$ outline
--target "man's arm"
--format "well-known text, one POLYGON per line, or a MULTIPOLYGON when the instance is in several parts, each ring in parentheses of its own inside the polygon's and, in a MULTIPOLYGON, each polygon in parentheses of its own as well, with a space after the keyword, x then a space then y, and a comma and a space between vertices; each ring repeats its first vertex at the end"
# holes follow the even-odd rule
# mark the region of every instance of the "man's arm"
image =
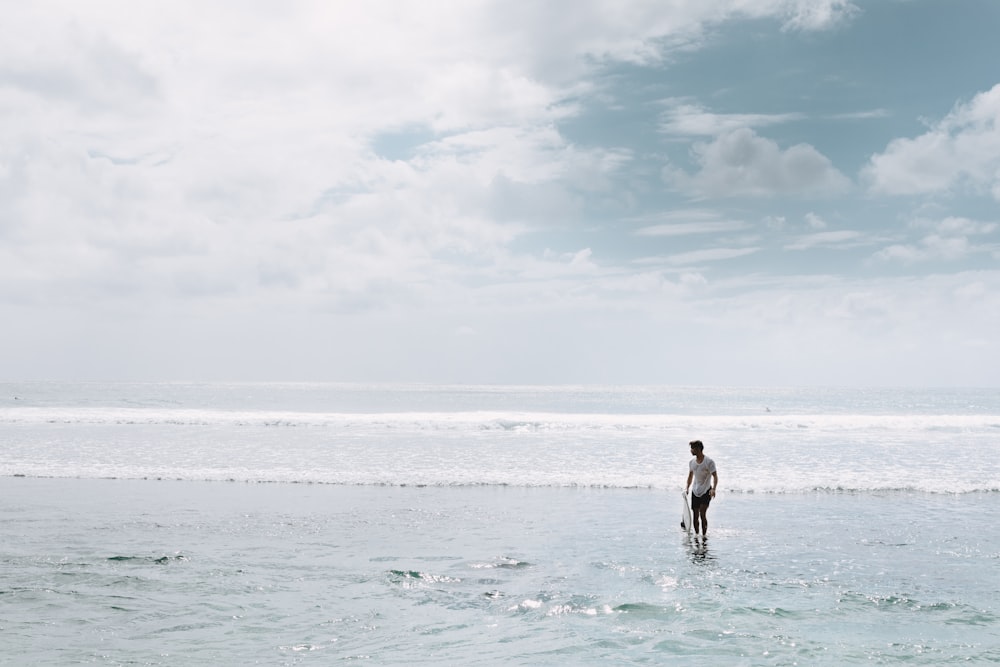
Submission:
POLYGON ((689 471, 689 476, 688 474, 687 481, 685 490, 685 494, 687 493, 690 488, 693 478, 693 471, 689 471))
POLYGON ((713 481, 713 485, 710 491, 712 497, 715 497, 718 484, 718 476, 717 472, 712 472, 713 481))

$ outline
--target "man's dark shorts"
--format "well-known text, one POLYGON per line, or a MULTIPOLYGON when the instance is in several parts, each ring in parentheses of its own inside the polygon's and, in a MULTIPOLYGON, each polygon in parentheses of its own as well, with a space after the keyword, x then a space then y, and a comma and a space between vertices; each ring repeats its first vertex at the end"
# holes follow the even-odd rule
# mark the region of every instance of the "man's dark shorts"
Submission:
POLYGON ((691 498, 691 507, 692 511, 696 510, 702 507, 707 509, 711 500, 710 490, 703 495, 699 496, 692 493, 691 498))

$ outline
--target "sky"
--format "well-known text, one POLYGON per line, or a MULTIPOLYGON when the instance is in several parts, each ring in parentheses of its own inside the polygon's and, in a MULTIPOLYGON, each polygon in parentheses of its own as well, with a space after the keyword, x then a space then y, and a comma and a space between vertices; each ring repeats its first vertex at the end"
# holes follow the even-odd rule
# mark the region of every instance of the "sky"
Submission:
POLYGON ((38 0, 2 3, 0 26, 0 379, 847 386, 997 386, 1000 373, 1000 4, 992 0, 462 0, 273 1, 38 0))

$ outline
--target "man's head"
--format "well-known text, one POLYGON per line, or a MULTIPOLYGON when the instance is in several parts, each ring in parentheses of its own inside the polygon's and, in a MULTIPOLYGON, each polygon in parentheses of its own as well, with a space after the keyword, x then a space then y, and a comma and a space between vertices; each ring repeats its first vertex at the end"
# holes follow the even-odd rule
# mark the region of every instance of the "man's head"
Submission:
POLYGON ((691 453, 695 455, 699 454, 703 451, 704 447, 703 443, 699 440, 694 440, 689 443, 691 449, 691 453))

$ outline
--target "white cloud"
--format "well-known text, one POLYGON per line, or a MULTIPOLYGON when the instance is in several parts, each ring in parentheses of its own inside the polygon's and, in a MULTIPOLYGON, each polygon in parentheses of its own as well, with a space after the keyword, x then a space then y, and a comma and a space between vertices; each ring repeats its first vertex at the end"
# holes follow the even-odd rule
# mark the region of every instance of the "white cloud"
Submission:
POLYGON ((874 259, 884 261, 896 261, 908 263, 937 260, 946 261, 957 261, 976 253, 992 253, 996 247, 990 244, 978 245, 971 242, 969 237, 990 234, 998 228, 998 224, 977 221, 961 217, 947 217, 941 220, 916 219, 911 224, 912 228, 931 231, 916 243, 910 244, 894 244, 875 253, 874 259))
POLYGON ((590 248, 586 248, 573 254, 569 264, 573 267, 588 270, 595 268, 595 264, 591 261, 592 251, 590 248))
POLYGON ((859 13, 859 8, 848 0, 792 0, 788 5, 786 12, 787 17, 784 26, 785 30, 802 30, 807 31, 827 29, 850 19, 859 13))
POLYGON ((745 221, 726 217, 722 212, 707 208, 679 208, 641 217, 622 220, 623 223, 632 223, 641 225, 634 230, 633 235, 644 237, 679 237, 706 234, 716 234, 746 230, 749 226, 745 221))
POLYGON ((667 100, 667 104, 672 105, 660 116, 660 128, 662 132, 672 135, 695 136, 713 136, 745 128, 752 128, 780 124, 804 118, 802 114, 795 113, 775 114, 718 114, 709 112, 699 105, 684 103, 674 100, 667 100))
POLYGON ((889 316, 892 311, 892 295, 882 292, 859 292, 852 291, 842 294, 838 301, 828 305, 827 314, 833 318, 860 321, 882 320, 889 316))
POLYGON ((668 263, 676 265, 687 265, 728 260, 746 256, 758 252, 761 248, 753 247, 747 248, 712 248, 670 255, 667 259, 668 263))
POLYGON ((741 230, 746 228, 746 224, 742 221, 730 220, 706 220, 706 221, 682 223, 673 223, 646 227, 638 229, 635 233, 640 236, 654 236, 658 237, 669 236, 683 236, 695 234, 721 233, 741 230))
POLYGON ((910 225, 919 229, 932 229, 939 233, 947 235, 960 235, 964 236, 989 234, 1000 228, 1000 224, 993 222, 983 222, 957 216, 949 216, 939 220, 916 219, 910 225))
POLYGON ((506 4, 484 1, 435 4, 290 2, 283 5, 177 2, 160 7, 110 0, 80 3, 42 0, 6 9, 0 28, 0 232, 8 243, 0 277, 20 294, 120 294, 148 290, 159 298, 187 298, 194 290, 249 298, 258 289, 324 299, 343 292, 354 301, 371 288, 374 303, 392 292, 378 285, 397 283, 402 294, 482 268, 470 260, 498 262, 503 250, 531 224, 571 216, 580 205, 575 193, 610 191, 612 175, 632 158, 625 150, 574 147, 556 130, 556 123, 579 110, 566 99, 587 93, 587 69, 599 61, 654 62, 667 47, 695 42, 705 24, 750 15, 788 19, 795 2, 687 1, 668 8, 647 1, 506 4), (372 153, 370 139, 410 128, 431 134, 408 160, 387 161, 372 153))
POLYGON ((812 212, 808 212, 805 217, 805 221, 808 226, 813 229, 823 229, 827 227, 827 223, 818 215, 812 212))
MULTIPOLYGON (((879 354, 900 356, 907 321, 935 342, 955 330, 996 331, 996 274, 890 284, 789 277, 770 265, 712 284, 691 267, 765 254, 759 240, 726 238, 721 248, 690 249, 689 241, 747 230, 741 216, 777 227, 819 228, 839 213, 776 201, 770 210, 670 210, 679 203, 670 193, 651 192, 642 160, 657 150, 655 136, 635 155, 614 145, 575 144, 559 128, 585 108, 615 62, 664 66, 674 49, 696 49, 721 23, 750 17, 773 20, 787 30, 832 29, 857 13, 854 4, 838 0, 596 0, 508 3, 480 0, 438 3, 362 2, 142 2, 40 0, 6 6, 0 26, 0 322, 0 360, 7 375, 442 379, 438 369, 452 360, 455 380, 565 381, 568 376, 544 370, 562 355, 582 381, 755 381, 774 369, 763 360, 792 358, 785 368, 827 364, 837 373, 848 366, 813 354, 814 342, 836 342, 845 357, 872 352, 853 366, 865 371, 879 354), (627 257, 637 246, 668 247, 671 254, 641 261, 627 257), (375 150, 384 137, 401 137, 402 150, 375 150), (721 373, 706 376, 704 359, 718 356, 721 373), (656 201, 657 214, 629 199, 656 201), (685 363, 688 375, 664 374, 685 363), (616 236, 611 220, 629 223, 616 236)), ((661 119, 672 134, 708 138, 696 148, 692 173, 667 170, 671 183, 691 196, 816 196, 843 191, 850 183, 808 143, 785 148, 751 130, 799 120, 799 114, 722 114, 679 102, 661 119)), ((899 245, 899 256, 983 252, 972 236, 992 233, 992 223, 956 219, 919 230, 925 241, 899 245)), ((829 232, 792 241, 803 247, 857 244, 865 239, 829 232)), ((832 376, 803 374, 766 380, 824 381, 832 376)))
POLYGON ((923 238, 918 245, 892 245, 875 254, 876 259, 889 261, 896 260, 906 262, 913 262, 937 259, 948 261, 963 258, 970 252, 970 246, 967 239, 963 237, 943 237, 936 235, 930 235, 923 238))
POLYGON ((482 23, 472 24, 479 30, 489 30, 501 36, 495 42, 507 53, 515 52, 531 60, 530 71, 546 76, 565 77, 567 72, 579 71, 582 56, 599 61, 608 60, 647 64, 661 60, 665 53, 677 49, 689 50, 701 44, 706 27, 730 20, 745 18, 773 18, 781 21, 784 29, 796 31, 824 30, 836 27, 855 14, 858 9, 848 0, 683 0, 667 4, 645 0, 564 0, 542 3, 483 2, 482 23))
POLYGON ((728 197, 733 196, 752 196, 757 197, 778 195, 827 196, 841 192, 849 188, 849 182, 832 164, 828 159, 808 144, 799 144, 783 150, 774 141, 759 136, 751 130, 745 128, 724 134, 710 143, 697 143, 692 149, 693 157, 700 169, 692 175, 669 165, 663 170, 664 180, 678 190, 696 196, 728 197))
POLYGON ((849 112, 830 115, 827 117, 838 120, 862 120, 886 118, 890 116, 889 110, 883 109, 874 109, 872 110, 853 112, 849 112))
POLYGON ((802 236, 784 246, 785 250, 805 250, 820 246, 847 247, 857 245, 857 241, 862 238, 862 233, 851 230, 839 230, 837 231, 820 232, 802 236))
POLYGON ((990 90, 979 94, 967 103, 960 103, 943 119, 931 127, 929 131, 915 138, 901 138, 893 140, 882 153, 873 155, 861 174, 874 194, 911 195, 944 193, 966 185, 979 192, 987 192, 1000 202, 1000 83, 990 90))

